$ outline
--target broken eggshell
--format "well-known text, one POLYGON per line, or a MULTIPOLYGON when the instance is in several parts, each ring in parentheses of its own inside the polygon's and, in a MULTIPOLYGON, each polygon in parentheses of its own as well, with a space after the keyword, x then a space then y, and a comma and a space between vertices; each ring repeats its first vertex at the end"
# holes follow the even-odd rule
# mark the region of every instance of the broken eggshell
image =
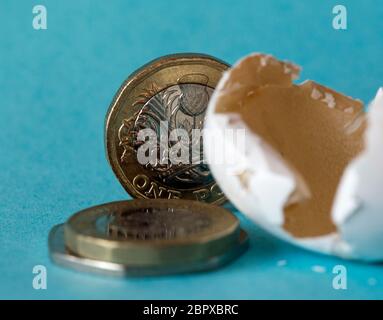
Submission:
POLYGON ((380 90, 368 113, 364 113, 362 102, 351 98, 311 81, 296 84, 292 81, 298 77, 300 68, 291 63, 279 61, 270 55, 253 54, 241 60, 224 74, 210 101, 205 121, 204 140, 204 150, 212 173, 229 200, 258 224, 276 236, 308 249, 347 258, 371 261, 383 260, 383 249, 380 245, 383 240, 383 198, 380 194, 383 184, 383 174, 379 167, 383 160, 383 91, 380 90), (226 139, 226 130, 246 130, 244 145, 234 139, 226 139), (229 165, 224 159, 230 159, 229 165))

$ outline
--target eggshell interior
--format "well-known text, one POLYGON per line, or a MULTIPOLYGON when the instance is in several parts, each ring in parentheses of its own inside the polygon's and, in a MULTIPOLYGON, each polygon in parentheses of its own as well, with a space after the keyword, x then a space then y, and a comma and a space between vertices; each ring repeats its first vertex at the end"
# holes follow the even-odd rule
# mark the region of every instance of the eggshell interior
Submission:
POLYGON ((294 175, 296 183, 295 189, 291 193, 283 207, 284 220, 283 227, 288 233, 297 238, 317 237, 334 233, 337 229, 331 217, 331 211, 339 182, 346 167, 364 148, 364 134, 366 126, 364 119, 363 103, 311 81, 306 81, 301 84, 294 84, 293 80, 299 75, 299 67, 287 62, 281 62, 268 55, 256 54, 242 60, 227 74, 224 84, 215 99, 215 112, 219 114, 229 113, 238 115, 252 133, 262 139, 282 160, 294 175))

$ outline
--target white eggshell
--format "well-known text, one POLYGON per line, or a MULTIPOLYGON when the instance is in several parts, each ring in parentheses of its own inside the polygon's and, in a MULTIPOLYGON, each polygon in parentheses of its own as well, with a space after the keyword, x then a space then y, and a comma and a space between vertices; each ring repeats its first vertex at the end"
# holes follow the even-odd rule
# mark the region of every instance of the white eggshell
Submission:
POLYGON ((350 256, 354 258, 371 261, 376 261, 383 260, 383 149, 383 89, 380 88, 374 100, 370 105, 367 115, 368 125, 365 136, 365 141, 366 147, 363 153, 350 163, 345 172, 339 185, 332 213, 332 217, 338 228, 340 236, 350 247, 350 256))
POLYGON ((215 91, 210 101, 205 119, 204 142, 204 151, 212 173, 222 190, 233 204, 256 223, 276 236, 292 243, 311 250, 351 259, 358 259, 370 261, 383 260, 383 103, 383 89, 379 91, 375 100, 371 105, 368 117, 368 126, 365 137, 367 144, 365 151, 347 167, 339 186, 331 216, 339 231, 324 236, 305 238, 295 238, 283 229, 284 215, 283 208, 292 192, 298 187, 299 182, 294 174, 280 156, 260 137, 250 130, 236 113, 215 113, 217 100, 230 74, 230 70, 224 74, 215 91), (225 134, 226 129, 246 129, 246 144, 245 151, 239 149, 235 142, 225 140, 225 134), (229 165, 215 161, 209 161, 217 158, 216 149, 221 149, 221 156, 231 158, 233 165, 229 165))

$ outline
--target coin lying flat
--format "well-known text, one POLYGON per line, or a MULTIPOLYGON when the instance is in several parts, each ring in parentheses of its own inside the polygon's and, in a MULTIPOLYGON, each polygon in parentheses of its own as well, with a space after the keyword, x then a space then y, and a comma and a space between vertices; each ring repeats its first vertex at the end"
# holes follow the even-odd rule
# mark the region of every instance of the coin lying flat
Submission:
POLYGON ((78 271, 89 272, 105 275, 118 276, 150 276, 191 272, 197 272, 215 269, 225 265, 229 263, 242 254, 246 249, 248 245, 248 238, 246 233, 242 229, 235 245, 221 255, 210 257, 206 259, 189 263, 170 266, 136 266, 116 263, 82 257, 71 252, 66 248, 64 238, 64 225, 62 224, 52 228, 49 237, 49 245, 50 257, 56 264, 73 269, 78 271))
POLYGON ((124 83, 115 96, 106 117, 105 140, 107 156, 113 170, 120 182, 130 195, 136 198, 154 199, 158 198, 173 199, 186 199, 218 204, 225 202, 225 197, 213 178, 208 167, 203 160, 203 144, 198 134, 203 127, 205 111, 211 95, 223 72, 228 68, 227 64, 210 56, 198 54, 178 54, 160 58, 151 62, 131 75, 124 83))
POLYGON ((77 255, 92 259, 133 266, 172 267, 205 260, 213 257, 222 255, 237 244, 240 231, 238 218, 225 209, 194 201, 157 199, 149 201, 142 199, 137 200, 114 202, 94 207, 81 211, 69 218, 64 227, 65 241, 67 249, 77 255))

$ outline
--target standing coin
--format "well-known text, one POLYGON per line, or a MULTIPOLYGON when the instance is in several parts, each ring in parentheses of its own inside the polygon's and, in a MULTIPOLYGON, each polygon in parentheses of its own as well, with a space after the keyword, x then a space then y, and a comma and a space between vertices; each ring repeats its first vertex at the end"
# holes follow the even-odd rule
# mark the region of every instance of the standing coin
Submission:
POLYGON ((130 195, 137 198, 154 199, 159 198, 196 200, 209 203, 221 204, 226 200, 222 192, 214 180, 207 165, 203 161, 203 153, 202 132, 205 111, 211 95, 223 72, 228 68, 227 64, 209 56, 198 54, 178 54, 160 58, 149 63, 134 73, 126 80, 117 93, 106 116, 105 139, 107 156, 112 168, 120 182, 130 195))
POLYGON ((132 266, 151 266, 172 267, 205 260, 216 256, 220 256, 233 247, 237 245, 240 231, 238 218, 225 209, 194 201, 157 199, 158 200, 141 200, 115 202, 86 209, 74 215, 66 222, 64 229, 66 246, 72 252, 82 257, 132 266))

